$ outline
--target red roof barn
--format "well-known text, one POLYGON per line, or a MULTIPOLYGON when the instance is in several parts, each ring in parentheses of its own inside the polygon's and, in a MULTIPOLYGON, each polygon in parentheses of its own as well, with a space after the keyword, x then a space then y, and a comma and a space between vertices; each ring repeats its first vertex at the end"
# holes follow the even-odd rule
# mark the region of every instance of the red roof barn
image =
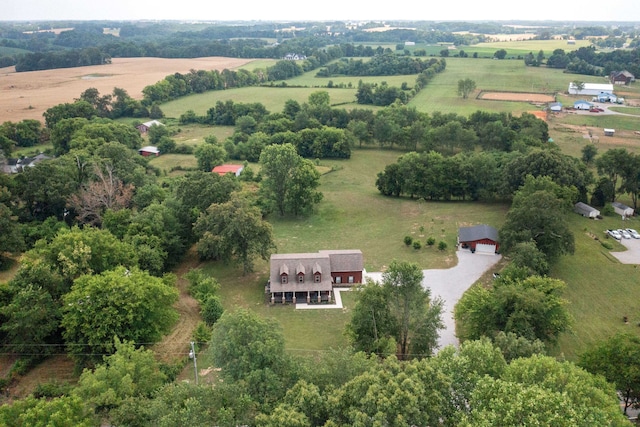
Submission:
POLYGON ((212 170, 213 173, 217 173, 222 176, 223 175, 227 175, 225 174, 231 173, 235 174, 238 177, 244 168, 244 166, 242 165, 226 164, 227 165, 222 165, 214 167, 212 170))
POLYGON ((488 225, 476 225, 478 226, 466 227, 462 227, 459 229, 458 240, 459 244, 464 248, 470 249, 472 253, 476 252, 489 253, 498 253, 499 249, 498 232, 495 228, 488 225))

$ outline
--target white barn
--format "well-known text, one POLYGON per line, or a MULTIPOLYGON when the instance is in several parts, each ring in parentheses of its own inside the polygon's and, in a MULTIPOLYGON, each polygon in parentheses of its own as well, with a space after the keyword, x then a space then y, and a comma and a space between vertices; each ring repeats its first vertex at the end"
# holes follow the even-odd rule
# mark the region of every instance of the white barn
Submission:
POLYGON ((600 211, 597 209, 586 204, 582 202, 579 202, 574 205, 574 211, 584 217, 591 218, 596 218, 600 215, 600 211))
POLYGON ((584 83, 584 87, 579 91, 574 82, 569 82, 568 93, 572 95, 599 95, 604 92, 609 93, 613 93, 613 84, 604 84, 588 83, 584 83))
POLYGON ((614 209, 615 213, 622 216, 623 217, 630 217, 634 215, 634 209, 619 202, 612 202, 611 204, 614 209))

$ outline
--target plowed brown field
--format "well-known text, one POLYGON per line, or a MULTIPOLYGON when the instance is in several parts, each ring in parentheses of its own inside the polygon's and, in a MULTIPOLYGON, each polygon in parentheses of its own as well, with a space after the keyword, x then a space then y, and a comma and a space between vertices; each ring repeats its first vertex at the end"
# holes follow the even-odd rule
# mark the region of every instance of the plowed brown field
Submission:
POLYGON ((505 92, 482 92, 479 97, 481 99, 493 100, 508 101, 523 101, 537 103, 554 102, 555 100, 553 96, 545 94, 535 93, 527 93, 505 92))
POLYGON ((233 69, 252 61, 248 59, 227 58, 219 57, 205 57, 190 59, 139 58, 113 58, 113 64, 50 70, 16 73, 14 67, 0 68, 0 123, 7 121, 19 121, 25 119, 43 120, 42 114, 49 108, 60 103, 71 102, 85 90, 92 87, 98 89, 102 95, 111 93, 114 87, 124 88, 134 99, 141 99, 143 87, 156 83, 168 75, 178 72, 185 73, 192 69, 214 70, 233 69))

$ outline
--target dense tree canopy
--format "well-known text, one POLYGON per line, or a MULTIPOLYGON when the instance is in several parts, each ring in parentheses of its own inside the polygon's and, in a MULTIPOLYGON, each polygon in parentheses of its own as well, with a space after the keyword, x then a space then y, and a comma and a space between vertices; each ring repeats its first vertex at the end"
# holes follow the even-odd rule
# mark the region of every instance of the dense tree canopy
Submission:
POLYGON ((175 322, 178 316, 172 305, 178 298, 178 292, 174 287, 174 279, 153 277, 137 268, 129 269, 119 267, 99 274, 81 276, 75 280, 70 292, 63 297, 64 302, 62 323, 63 335, 69 352, 79 364, 99 361, 103 355, 115 352, 113 337, 138 343, 153 343, 161 338, 175 322))
POLYGON ((532 341, 537 339, 549 343, 556 342, 560 334, 570 327, 571 319, 566 307, 567 301, 562 298, 562 292, 566 285, 561 280, 537 276, 521 277, 517 271, 512 274, 506 274, 495 280, 490 288, 476 285, 466 292, 455 307, 455 317, 458 324, 457 334, 462 340, 478 339, 484 336, 494 338, 499 332, 512 333, 532 341))
POLYGON ((315 189, 319 186, 320 175, 312 164, 298 155, 295 148, 290 144, 278 146, 274 145, 265 148, 260 156, 261 172, 263 176, 261 188, 267 198, 273 205, 276 211, 281 215, 288 213, 296 215, 308 212, 316 204, 320 202, 322 194, 315 189))

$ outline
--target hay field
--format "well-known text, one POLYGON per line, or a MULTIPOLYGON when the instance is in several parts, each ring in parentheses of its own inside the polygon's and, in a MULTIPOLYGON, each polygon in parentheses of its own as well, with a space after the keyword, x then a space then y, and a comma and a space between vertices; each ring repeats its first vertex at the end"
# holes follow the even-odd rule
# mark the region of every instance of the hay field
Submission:
POLYGON ((0 123, 7 121, 19 121, 25 119, 43 120, 42 114, 49 108, 60 103, 71 102, 85 90, 92 87, 98 89, 101 94, 111 93, 114 87, 124 88, 133 98, 141 99, 143 88, 158 81, 175 72, 186 73, 191 69, 220 70, 238 68, 252 61, 248 59, 213 57, 187 59, 141 58, 113 58, 112 64, 50 70, 16 73, 14 67, 0 68, 0 123))

